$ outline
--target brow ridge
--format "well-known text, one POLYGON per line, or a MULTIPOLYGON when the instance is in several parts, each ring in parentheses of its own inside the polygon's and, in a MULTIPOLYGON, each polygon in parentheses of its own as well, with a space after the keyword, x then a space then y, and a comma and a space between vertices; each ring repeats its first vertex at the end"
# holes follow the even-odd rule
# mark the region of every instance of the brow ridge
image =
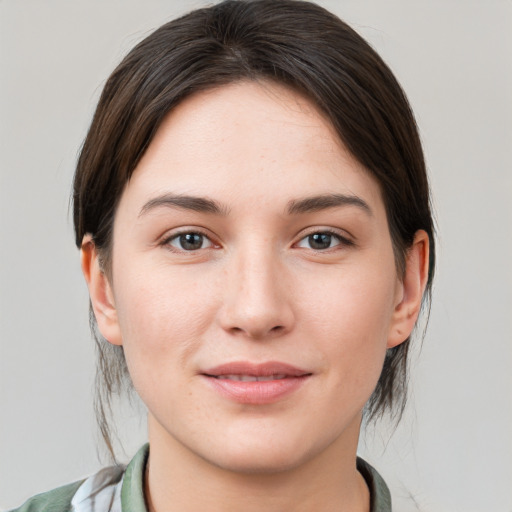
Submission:
POLYGON ((159 207, 165 207, 183 209, 203 213, 226 216, 228 212, 228 208, 214 200, 206 197, 201 197, 185 195, 178 195, 170 193, 167 193, 154 198, 145 203, 140 212, 139 217, 159 207))
MULTIPOLYGON (((163 207, 175 208, 189 210, 198 212, 225 216, 229 213, 229 209, 225 206, 210 198, 185 195, 179 195, 168 193, 149 200, 142 208, 139 214, 141 216, 156 208, 163 207)), ((337 194, 323 194, 314 196, 291 200, 287 205, 287 212, 289 215, 310 213, 326 209, 347 206, 355 206, 366 212, 367 214, 372 215, 372 211, 367 202, 355 195, 337 194)))
POLYGON ((347 206, 354 206, 361 209, 372 217, 373 213, 368 203, 361 198, 355 195, 337 194, 322 194, 289 201, 287 208, 288 214, 301 214, 310 213, 326 209, 347 206))

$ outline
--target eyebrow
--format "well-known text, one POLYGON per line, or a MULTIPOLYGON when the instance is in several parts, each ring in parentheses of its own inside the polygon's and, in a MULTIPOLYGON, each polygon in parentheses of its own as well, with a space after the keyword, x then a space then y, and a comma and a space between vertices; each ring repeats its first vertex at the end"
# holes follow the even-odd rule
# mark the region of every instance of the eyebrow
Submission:
MULTIPOLYGON (((183 209, 203 213, 226 216, 230 211, 227 207, 210 198, 184 195, 177 195, 168 193, 154 198, 145 203, 140 212, 139 217, 155 209, 162 207, 183 209)), ((289 201, 287 207, 287 212, 289 215, 310 213, 326 209, 347 206, 355 206, 359 208, 369 215, 373 215, 372 211, 368 204, 361 198, 354 195, 332 194, 323 194, 289 201)))
POLYGON ((139 217, 157 208, 163 207, 183 209, 198 212, 226 216, 229 210, 224 206, 213 200, 206 197, 200 197, 184 195, 165 194, 152 199, 145 203, 140 212, 139 217))
POLYGON ((368 203, 359 197, 354 195, 332 194, 323 194, 290 201, 287 208, 288 214, 301 214, 314 212, 326 209, 347 206, 354 206, 361 209, 371 217, 373 213, 368 203))

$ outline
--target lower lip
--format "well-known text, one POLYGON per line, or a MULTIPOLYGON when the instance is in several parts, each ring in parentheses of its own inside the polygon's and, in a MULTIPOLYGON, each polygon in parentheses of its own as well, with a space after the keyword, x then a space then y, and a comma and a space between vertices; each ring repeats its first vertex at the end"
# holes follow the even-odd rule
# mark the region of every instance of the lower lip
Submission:
POLYGON ((212 387, 222 395, 234 401, 244 404, 260 405, 273 403, 278 401, 298 390, 311 375, 307 375, 266 381, 255 381, 249 382, 221 379, 204 375, 212 387))

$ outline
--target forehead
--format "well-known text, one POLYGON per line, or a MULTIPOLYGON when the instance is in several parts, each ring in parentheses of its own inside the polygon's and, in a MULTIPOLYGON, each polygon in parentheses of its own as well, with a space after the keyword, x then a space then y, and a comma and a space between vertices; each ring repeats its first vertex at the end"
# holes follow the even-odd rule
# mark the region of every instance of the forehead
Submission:
POLYGON ((330 123, 307 98, 286 87, 268 82, 249 82, 245 81, 198 93, 187 98, 167 115, 135 171, 123 195, 121 202, 135 205, 161 193, 205 195, 230 204, 240 198, 245 206, 260 207, 264 204, 277 207, 298 197, 315 194, 348 193, 363 196, 368 203, 381 203, 379 187, 374 178, 347 150, 330 123))

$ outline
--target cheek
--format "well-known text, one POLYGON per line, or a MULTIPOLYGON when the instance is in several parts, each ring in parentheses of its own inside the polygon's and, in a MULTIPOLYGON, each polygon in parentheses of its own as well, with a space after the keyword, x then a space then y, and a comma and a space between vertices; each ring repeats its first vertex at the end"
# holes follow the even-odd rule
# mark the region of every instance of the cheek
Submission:
POLYGON ((118 284, 115 288, 116 304, 126 358, 130 373, 137 389, 137 380, 152 380, 156 382, 190 357, 198 348, 201 337, 210 324, 215 311, 214 296, 204 282, 192 277, 187 269, 172 270, 159 266, 148 272, 148 266, 144 264, 144 271, 137 271, 137 267, 123 268, 120 264, 118 284))
MULTIPOLYGON (((202 316, 208 309, 212 294, 204 282, 189 268, 175 268, 159 264, 146 263, 143 261, 138 267, 134 265, 129 268, 119 267, 119 279, 115 286, 116 307, 118 311, 122 330, 127 342, 136 335, 147 334, 151 331, 166 333, 173 332, 178 338, 186 333, 181 330, 188 332, 201 327, 202 316)), ((150 344, 162 342, 161 336, 149 337, 144 336, 144 344, 150 344)))
POLYGON ((317 291, 308 295, 304 305, 304 314, 309 320, 309 338, 321 340, 324 364, 332 369, 332 377, 340 380, 340 385, 344 386, 348 384, 351 390, 359 390, 368 388, 370 394, 381 372, 387 347, 387 343, 394 307, 395 278, 394 270, 377 272, 371 270, 371 266, 358 272, 350 272, 346 269, 341 269, 336 275, 328 276, 321 282, 316 282, 316 286, 309 288, 317 291))
POLYGON ((322 331, 327 330, 347 334, 351 333, 351 338, 365 342, 385 343, 394 308, 396 281, 394 274, 394 269, 376 269, 369 264, 366 268, 354 269, 343 268, 327 274, 320 280, 316 277, 302 293, 304 299, 304 310, 311 312, 311 317, 318 319, 316 327, 322 331))

